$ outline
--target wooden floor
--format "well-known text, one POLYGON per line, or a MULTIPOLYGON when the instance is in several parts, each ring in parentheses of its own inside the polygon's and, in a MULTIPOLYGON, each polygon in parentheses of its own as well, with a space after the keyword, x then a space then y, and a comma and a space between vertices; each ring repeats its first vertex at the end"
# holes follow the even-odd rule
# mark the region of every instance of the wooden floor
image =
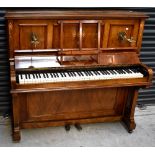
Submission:
POLYGON ((28 129, 22 130, 22 139, 20 143, 13 143, 11 137, 11 132, 10 123, 9 119, 4 119, 0 116, 0 146, 17 146, 15 147, 22 146, 84 146, 82 147, 91 146, 155 146, 155 106, 148 106, 145 110, 141 110, 138 108, 136 108, 136 114, 135 118, 137 125, 136 130, 131 134, 127 133, 122 124, 118 122, 112 123, 104 123, 92 124, 82 125, 83 129, 82 131, 77 131, 74 126, 71 126, 71 130, 69 132, 65 132, 64 127, 53 127, 38 129, 28 129))

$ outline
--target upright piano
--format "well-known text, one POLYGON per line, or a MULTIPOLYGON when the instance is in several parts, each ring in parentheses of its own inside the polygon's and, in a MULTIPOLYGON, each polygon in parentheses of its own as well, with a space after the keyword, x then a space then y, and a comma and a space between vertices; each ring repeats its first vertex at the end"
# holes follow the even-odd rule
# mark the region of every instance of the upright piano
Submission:
POLYGON ((12 102, 12 128, 14 141, 20 141, 20 130, 26 128, 36 128, 54 126, 65 126, 74 125, 79 126, 83 123, 88 123, 120 121, 124 122, 127 129, 130 133, 135 129, 134 113, 139 89, 149 87, 151 83, 153 73, 151 69, 141 63, 139 58, 145 19, 149 17, 142 13, 129 11, 79 10, 54 10, 38 11, 8 11, 6 15, 8 26, 9 48, 10 74, 12 102))

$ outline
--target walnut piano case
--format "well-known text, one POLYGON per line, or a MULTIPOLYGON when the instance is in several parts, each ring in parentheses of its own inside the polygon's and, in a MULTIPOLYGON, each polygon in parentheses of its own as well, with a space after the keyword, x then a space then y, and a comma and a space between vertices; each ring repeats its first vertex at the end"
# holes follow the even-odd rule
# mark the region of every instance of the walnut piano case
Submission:
POLYGON ((20 130, 26 128, 33 128, 73 124, 90 123, 112 121, 123 121, 130 133, 135 127, 134 112, 138 95, 138 89, 147 87, 151 84, 152 76, 152 70, 140 62, 139 58, 144 26, 144 22, 147 16, 141 13, 122 11, 81 11, 64 11, 58 10, 56 11, 20 11, 8 12, 6 16, 8 23, 10 67, 11 88, 13 116, 12 115, 13 133, 13 141, 20 141, 20 130), (133 76, 139 74, 139 77, 133 76))

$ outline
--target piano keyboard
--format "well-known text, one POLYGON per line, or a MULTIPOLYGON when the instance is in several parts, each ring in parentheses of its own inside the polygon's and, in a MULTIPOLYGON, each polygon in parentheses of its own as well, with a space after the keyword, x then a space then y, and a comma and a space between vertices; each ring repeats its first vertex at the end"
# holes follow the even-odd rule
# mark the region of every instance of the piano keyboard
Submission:
POLYGON ((64 71, 46 72, 45 74, 45 72, 31 73, 23 73, 17 74, 17 80, 19 84, 31 84, 36 83, 34 84, 41 83, 45 83, 60 82, 79 81, 99 80, 104 80, 117 79, 121 79, 138 78, 142 78, 144 75, 137 69, 127 69, 125 68, 121 69, 115 68, 117 69, 108 69, 90 70, 92 69, 86 70, 87 69, 79 70, 64 71))
POLYGON ((17 75, 17 77, 19 84, 42 83, 60 82, 75 81, 100 80, 119 79, 139 78, 141 78, 144 76, 141 72, 136 69, 127 69, 123 68, 125 69, 110 69, 104 70, 106 69, 94 70, 82 70, 74 71, 76 70, 68 71, 53 72, 39 73, 22 73, 17 75))

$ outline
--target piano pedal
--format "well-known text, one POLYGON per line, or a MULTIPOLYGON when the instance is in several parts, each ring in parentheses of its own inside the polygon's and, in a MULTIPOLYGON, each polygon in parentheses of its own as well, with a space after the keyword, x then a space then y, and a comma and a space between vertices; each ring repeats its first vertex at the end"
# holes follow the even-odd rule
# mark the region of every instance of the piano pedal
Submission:
POLYGON ((81 125, 78 123, 77 123, 74 125, 77 130, 81 131, 82 129, 81 125))
POLYGON ((66 124, 65 127, 65 129, 67 132, 71 130, 69 129, 71 128, 69 124, 66 124))

